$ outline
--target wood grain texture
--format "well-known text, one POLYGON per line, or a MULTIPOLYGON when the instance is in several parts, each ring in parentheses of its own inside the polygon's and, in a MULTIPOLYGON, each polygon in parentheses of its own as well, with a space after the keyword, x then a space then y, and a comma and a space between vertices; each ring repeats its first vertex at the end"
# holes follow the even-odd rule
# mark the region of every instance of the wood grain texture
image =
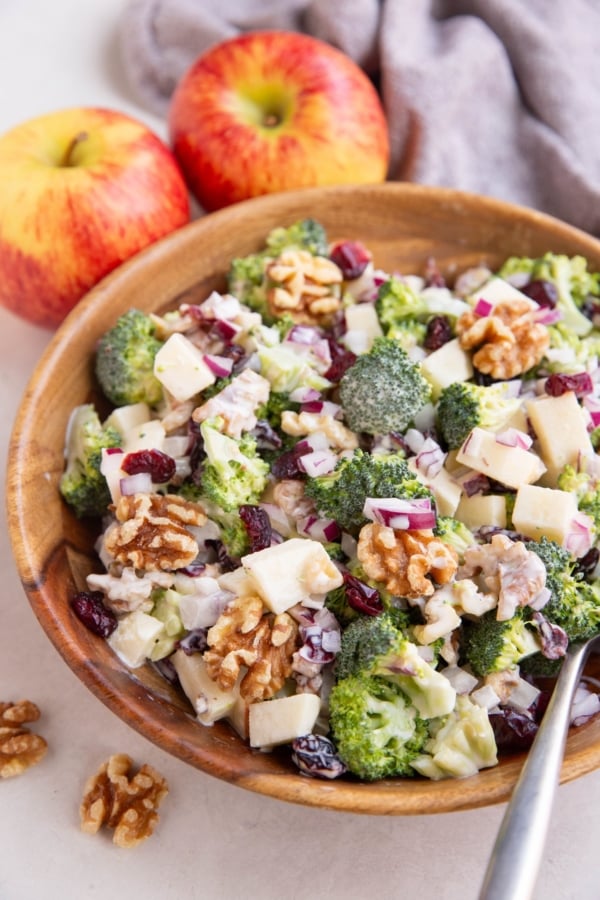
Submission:
MULTIPOLYGON (((469 809, 508 800, 522 763, 522 755, 505 758, 499 766, 462 781, 389 780, 369 785, 346 779, 328 783, 298 775, 283 753, 265 754, 249 750, 225 723, 207 729, 196 723, 184 698, 147 666, 129 673, 103 641, 90 634, 70 612, 68 601, 74 590, 85 587, 85 574, 100 567, 93 554, 94 528, 76 521, 59 498, 58 484, 62 470, 65 428, 72 407, 95 397, 91 358, 97 338, 130 306, 157 311, 176 306, 183 298, 200 301, 214 288, 222 288, 230 259, 258 249, 270 229, 310 215, 322 222, 331 238, 362 239, 372 250, 377 265, 390 271, 419 272, 431 255, 449 277, 468 266, 485 263, 495 268, 509 255, 539 255, 548 250, 586 255, 594 267, 600 268, 600 241, 544 215, 481 197, 408 184, 389 184, 356 188, 334 188, 273 195, 230 207, 194 222, 144 251, 101 282, 72 312, 54 336, 30 380, 12 431, 7 478, 7 515, 13 550, 24 589, 41 626, 74 673, 118 716, 162 748, 207 773, 247 789, 296 803, 364 814, 411 815, 469 809)), ((600 765, 600 722, 593 722, 570 733, 561 780, 578 778, 600 765)))

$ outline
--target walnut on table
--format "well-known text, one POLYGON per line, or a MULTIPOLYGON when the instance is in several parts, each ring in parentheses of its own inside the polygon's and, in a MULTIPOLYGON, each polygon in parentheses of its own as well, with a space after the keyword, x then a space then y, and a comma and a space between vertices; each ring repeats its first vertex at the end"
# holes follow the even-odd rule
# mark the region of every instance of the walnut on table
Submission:
POLYGON ((207 634, 208 647, 203 656, 209 676, 225 691, 233 689, 243 669, 247 669, 240 682, 239 688, 242 699, 249 703, 270 698, 281 689, 292 673, 292 659, 298 644, 298 625, 286 612, 278 615, 267 612, 260 597, 251 595, 237 598, 231 602, 207 634))
POLYGON ((168 792, 167 782, 154 768, 146 764, 142 765, 136 773, 132 773, 132 759, 125 754, 113 754, 86 783, 80 809, 81 829, 88 833, 97 833, 103 825, 114 830, 113 841, 118 847, 129 848, 136 846, 152 834, 158 822, 158 809, 168 792))
POLYGON ((357 554, 367 576, 384 584, 394 596, 413 598, 432 595, 435 589, 434 583, 445 584, 452 580, 458 567, 458 556, 455 550, 436 538, 430 530, 400 531, 374 522, 362 527, 359 536, 357 554))
POLYGON ((104 542, 105 549, 117 562, 147 571, 165 570, 172 571, 189 565, 196 557, 199 551, 197 542, 186 526, 203 526, 206 521, 206 515, 200 505, 186 500, 176 495, 138 493, 121 497, 114 508, 117 523, 107 530, 104 542))
POLYGON ((0 702, 0 778, 7 778, 21 774, 29 768, 41 761, 47 751, 47 744, 44 738, 30 731, 24 724, 36 721, 40 715, 39 708, 29 700, 21 700, 16 703, 0 702))
POLYGON ((334 262, 323 256, 314 255, 306 250, 284 250, 284 251, 267 266, 266 273, 273 285, 268 291, 267 300, 271 314, 277 316, 288 313, 294 321, 309 324, 318 324, 328 321, 341 307, 339 286, 343 279, 342 271, 334 262))
POLYGON ((479 316, 472 310, 463 313, 458 320, 456 328, 461 347, 466 350, 477 348, 473 356, 473 364, 479 371, 498 379, 508 379, 513 378, 529 370, 540 362, 549 345, 549 337, 547 327, 535 320, 535 310, 527 300, 513 299, 496 303, 488 316, 479 316))

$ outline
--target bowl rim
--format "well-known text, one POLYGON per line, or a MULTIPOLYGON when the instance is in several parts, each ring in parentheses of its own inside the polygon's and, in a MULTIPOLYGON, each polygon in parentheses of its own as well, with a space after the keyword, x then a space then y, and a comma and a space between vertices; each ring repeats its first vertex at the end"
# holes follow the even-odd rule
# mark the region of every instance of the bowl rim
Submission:
MULTIPOLYGON (((474 205, 502 217, 518 215, 528 225, 551 227, 558 241, 575 240, 600 260, 600 240, 545 213, 497 199, 458 190, 424 185, 386 182, 380 185, 312 188, 255 198, 203 216, 161 239, 120 266, 103 279, 73 309, 53 335, 30 376, 12 427, 8 456, 6 502, 9 535, 18 574, 30 604, 42 628, 71 669, 97 698, 129 725, 166 752, 211 775, 244 788, 288 802, 346 812, 394 815, 428 814, 470 809, 507 801, 524 761, 524 753, 503 759, 500 765, 459 781, 455 779, 434 782, 414 779, 391 779, 370 783, 348 780, 326 782, 290 772, 266 772, 247 764, 257 753, 250 750, 244 766, 236 769, 185 740, 166 738, 164 730, 165 719, 148 718, 146 689, 125 703, 116 692, 109 673, 95 663, 76 642, 71 640, 57 618, 49 628, 55 598, 48 586, 48 572, 57 562, 58 547, 41 562, 39 548, 28 533, 27 518, 32 510, 26 495, 25 455, 34 438, 45 391, 62 355, 73 345, 73 333, 83 333, 92 325, 103 300, 144 267, 158 267, 168 263, 175 247, 179 258, 197 244, 205 230, 232 227, 241 214, 251 216, 254 210, 310 208, 312 199, 349 196, 358 201, 366 192, 386 197, 436 199, 448 204, 474 205)), ((586 747, 574 749, 564 760, 560 782, 570 781, 600 767, 600 740, 597 753, 592 759, 586 747)), ((127 670, 127 677, 138 678, 127 670)))

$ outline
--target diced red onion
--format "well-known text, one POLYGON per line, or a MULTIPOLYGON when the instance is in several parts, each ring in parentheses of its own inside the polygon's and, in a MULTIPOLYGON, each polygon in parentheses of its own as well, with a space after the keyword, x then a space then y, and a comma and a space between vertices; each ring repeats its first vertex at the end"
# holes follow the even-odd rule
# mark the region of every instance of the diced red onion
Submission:
POLYGON ((533 312, 533 319, 538 323, 546 325, 551 325, 555 324, 562 319, 562 311, 557 307, 553 308, 545 307, 541 307, 533 312))
POLYGON ((404 440, 410 451, 416 455, 420 452, 426 440, 425 436, 423 435, 421 431, 415 428, 409 428, 404 435, 404 440))
POLYGON ((233 358, 218 356, 219 355, 204 354, 203 360, 210 370, 219 378, 229 376, 233 370, 233 358))
POLYGON ((211 319, 228 320, 236 317, 240 311, 240 303, 238 299, 230 294, 223 295, 214 290, 199 307, 201 313, 205 319, 211 319))
POLYGON ((316 450, 310 453, 306 453, 298 458, 298 467, 308 475, 312 477, 329 473, 335 468, 338 458, 336 454, 328 450, 316 450))
POLYGON ((214 321, 213 330, 225 341, 230 342, 241 330, 241 326, 226 319, 219 318, 214 321))
POLYGON ((289 399, 294 402, 303 404, 321 399, 321 392, 320 392, 314 388, 308 387, 299 387, 290 392, 289 399))
POLYGON ((442 469, 447 455, 435 441, 431 438, 427 438, 416 458, 417 469, 428 478, 434 478, 442 469))
POLYGON ((497 434, 495 438, 496 442, 509 447, 517 447, 528 451, 531 447, 533 442, 531 437, 527 433, 515 428, 508 428, 497 434))
POLYGON ((480 297, 477 301, 474 307, 474 313, 480 317, 484 317, 488 316, 491 312, 493 308, 493 304, 482 297, 480 297))
POLYGON ((468 694, 478 685, 478 678, 466 670, 456 665, 448 665, 440 671, 448 680, 452 686, 456 690, 457 694, 468 694))
POLYGON ((363 512, 366 518, 388 527, 398 530, 420 530, 434 528, 436 521, 436 517, 429 498, 419 498, 412 500, 406 500, 394 498, 367 498, 364 503, 363 512))
POLYGON ((103 448, 102 455, 106 454, 106 455, 110 456, 118 454, 123 454, 124 452, 123 448, 113 447, 108 448, 103 448))
POLYGON ((330 401, 315 400, 302 403, 301 412, 330 416, 334 418, 341 418, 342 414, 342 410, 341 406, 330 401))
POLYGON ((341 635, 339 630, 323 630, 322 635, 322 646, 325 651, 335 653, 339 652, 341 645, 341 635))
POLYGON ((576 690, 571 708, 571 724, 575 726, 580 726, 588 721, 600 711, 600 697, 595 693, 588 690, 585 686, 580 684, 576 690))
POLYGON ((510 693, 505 705, 507 705, 518 710, 527 711, 535 701, 540 693, 539 689, 524 679, 520 678, 516 685, 510 693))
POLYGON ((313 345, 322 339, 321 331, 317 328, 309 325, 296 324, 290 329, 285 338, 285 342, 306 345, 313 345))
POLYGON ((324 518, 320 518, 316 516, 307 516, 297 522, 298 531, 305 534, 310 537, 323 543, 337 541, 341 534, 339 526, 333 519, 324 518))
POLYGON ((321 431, 317 431, 308 435, 295 445, 295 451, 300 455, 313 451, 320 450, 330 450, 328 438, 325 433, 321 431))
POLYGON ((153 484, 151 476, 148 472, 141 472, 120 479, 120 491, 125 496, 129 496, 138 493, 151 493, 153 490, 153 484))
POLYGON ((565 539, 565 548, 577 558, 584 556, 592 546, 593 542, 593 538, 592 521, 591 517, 581 513, 577 513, 570 524, 570 530, 565 539))

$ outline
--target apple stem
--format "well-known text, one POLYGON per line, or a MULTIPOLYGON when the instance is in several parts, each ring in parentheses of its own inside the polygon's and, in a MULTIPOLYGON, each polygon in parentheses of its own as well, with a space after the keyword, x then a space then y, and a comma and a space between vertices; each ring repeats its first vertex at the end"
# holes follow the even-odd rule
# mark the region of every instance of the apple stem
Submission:
POLYGON ((62 167, 71 167, 77 164, 72 157, 77 146, 88 138, 88 133, 84 131, 81 131, 74 136, 68 145, 66 150, 59 164, 62 167))

